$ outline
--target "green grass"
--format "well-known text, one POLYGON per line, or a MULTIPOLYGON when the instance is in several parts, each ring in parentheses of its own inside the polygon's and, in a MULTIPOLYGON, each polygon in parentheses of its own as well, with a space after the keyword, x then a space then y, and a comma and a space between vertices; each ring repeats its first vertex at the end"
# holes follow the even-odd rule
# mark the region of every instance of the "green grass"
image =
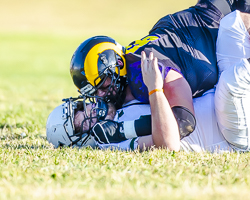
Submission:
POLYGON ((76 0, 64 2, 58 0, 33 2, 25 0, 21 3, 17 0, 1 1, 0 15, 0 129, 0 199, 120 199, 247 199, 249 195, 250 177, 249 173, 250 167, 249 154, 225 154, 221 155, 205 153, 201 154, 173 153, 163 150, 154 150, 142 153, 135 152, 101 151, 89 149, 53 149, 46 139, 45 125, 47 117, 52 110, 61 103, 61 98, 78 95, 69 74, 69 65, 72 54, 76 48, 84 39, 97 34, 105 34, 116 38, 122 45, 126 45, 131 41, 144 36, 157 19, 165 14, 179 10, 195 3, 184 0, 172 1, 158 1, 153 4, 151 1, 134 1, 130 0, 122 3, 113 0, 103 1, 84 1, 76 0), (22 137, 23 132, 26 136, 22 137))
POLYGON ((13 199, 17 197, 24 199, 96 199, 204 199, 246 199, 249 193, 249 154, 244 154, 239 156, 236 154, 226 154, 222 155, 214 154, 187 154, 182 152, 174 154, 163 150, 154 150, 142 153, 134 152, 104 151, 93 150, 89 149, 81 150, 65 148, 60 150, 51 148, 41 139, 34 137, 29 137, 24 139, 5 138, 1 145, 0 174, 1 179, 0 183, 1 199, 13 199))

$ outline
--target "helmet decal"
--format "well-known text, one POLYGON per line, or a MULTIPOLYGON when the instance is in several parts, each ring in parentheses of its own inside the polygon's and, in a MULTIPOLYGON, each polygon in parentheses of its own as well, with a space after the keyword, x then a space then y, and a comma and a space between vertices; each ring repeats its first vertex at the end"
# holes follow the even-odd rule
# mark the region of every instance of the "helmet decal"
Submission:
MULTIPOLYGON (((123 56, 122 55, 123 53, 120 48, 117 47, 114 43, 108 42, 101 42, 103 43, 96 44, 87 54, 85 59, 84 66, 92 66, 90 67, 84 67, 87 80, 94 86, 95 86, 95 82, 94 84, 95 79, 99 76, 98 63, 99 56, 106 50, 115 50, 116 53, 122 58, 123 56)), ((123 70, 120 70, 120 76, 123 76, 127 74, 126 67, 125 65, 123 68, 123 70)), ((96 82, 97 85, 101 80, 102 79, 98 79, 96 82)), ((125 63, 125 59, 123 58, 123 63, 125 63)))

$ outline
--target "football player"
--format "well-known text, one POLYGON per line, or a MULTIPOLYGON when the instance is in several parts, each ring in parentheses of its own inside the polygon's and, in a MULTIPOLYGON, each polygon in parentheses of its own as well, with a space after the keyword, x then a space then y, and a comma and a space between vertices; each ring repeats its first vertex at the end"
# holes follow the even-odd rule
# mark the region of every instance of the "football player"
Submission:
MULTIPOLYGON (((215 47, 219 24, 220 20, 226 15, 236 9, 246 12, 250 12, 250 0, 199 0, 197 4, 190 8, 164 17, 158 21, 146 37, 133 42, 125 48, 120 45, 113 39, 105 36, 98 36, 90 38, 85 41, 78 47, 73 56, 71 61, 70 72, 73 79, 74 83, 82 94, 95 94, 115 104, 116 108, 120 108, 125 103, 129 102, 135 98, 143 103, 149 103, 148 89, 142 81, 141 64, 141 52, 144 51, 148 57, 151 50, 158 59, 158 66, 164 80, 163 85, 164 93, 176 118, 181 136, 187 136, 195 129, 195 118, 192 98, 201 96, 205 92, 214 87, 218 79, 218 72, 216 61, 215 47)), ((138 133, 136 135, 151 134, 147 132, 138 133)))
MULTIPOLYGON (((223 150, 227 149, 229 150, 233 149, 237 151, 249 151, 250 147, 249 129, 250 123, 250 107, 249 103, 250 99, 250 36, 250 14, 236 10, 225 17, 221 20, 217 42, 217 55, 220 77, 216 88, 216 92, 210 91, 206 93, 202 97, 194 99, 194 104, 197 123, 197 129, 189 136, 182 139, 180 143, 182 148, 190 148, 199 150, 202 145, 206 149, 218 149, 223 150)), ((162 83, 157 85, 161 77, 156 63, 152 65, 152 57, 149 64, 142 67, 143 77, 145 83, 151 91, 150 100, 152 115, 152 134, 151 143, 167 147, 171 144, 171 149, 173 144, 178 144, 178 134, 171 134, 175 131, 168 132, 169 127, 174 128, 174 122, 169 123, 169 117, 171 113, 166 114, 165 110, 169 111, 168 103, 164 100, 161 88, 162 83), (149 68, 150 64, 154 67, 149 68), (163 104, 166 108, 162 108, 163 104), (157 106, 158 101, 159 105, 157 106)), ((148 62, 147 61, 144 54, 144 63, 148 62)))

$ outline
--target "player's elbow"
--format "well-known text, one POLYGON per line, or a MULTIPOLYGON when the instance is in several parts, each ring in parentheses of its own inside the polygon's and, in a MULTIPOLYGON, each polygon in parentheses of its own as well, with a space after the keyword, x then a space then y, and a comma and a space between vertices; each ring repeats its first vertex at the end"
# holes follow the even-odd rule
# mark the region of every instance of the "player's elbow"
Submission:
POLYGON ((168 140, 170 139, 160 138, 154 138, 153 136, 153 142, 155 147, 157 148, 168 149, 169 151, 173 151, 177 152, 180 151, 180 139, 177 139, 177 138, 173 140, 174 139, 168 140))

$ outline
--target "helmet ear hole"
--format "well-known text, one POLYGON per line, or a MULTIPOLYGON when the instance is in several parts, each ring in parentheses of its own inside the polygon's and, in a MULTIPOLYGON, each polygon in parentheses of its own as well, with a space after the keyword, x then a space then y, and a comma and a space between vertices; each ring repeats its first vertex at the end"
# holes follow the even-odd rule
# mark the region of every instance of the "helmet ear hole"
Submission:
POLYGON ((121 58, 122 57, 117 54, 116 55, 116 58, 118 67, 121 69, 123 69, 124 65, 124 62, 123 59, 121 58))
POLYGON ((122 69, 124 66, 123 62, 120 58, 119 60, 118 58, 117 63, 119 65, 119 69, 120 67, 122 69))

